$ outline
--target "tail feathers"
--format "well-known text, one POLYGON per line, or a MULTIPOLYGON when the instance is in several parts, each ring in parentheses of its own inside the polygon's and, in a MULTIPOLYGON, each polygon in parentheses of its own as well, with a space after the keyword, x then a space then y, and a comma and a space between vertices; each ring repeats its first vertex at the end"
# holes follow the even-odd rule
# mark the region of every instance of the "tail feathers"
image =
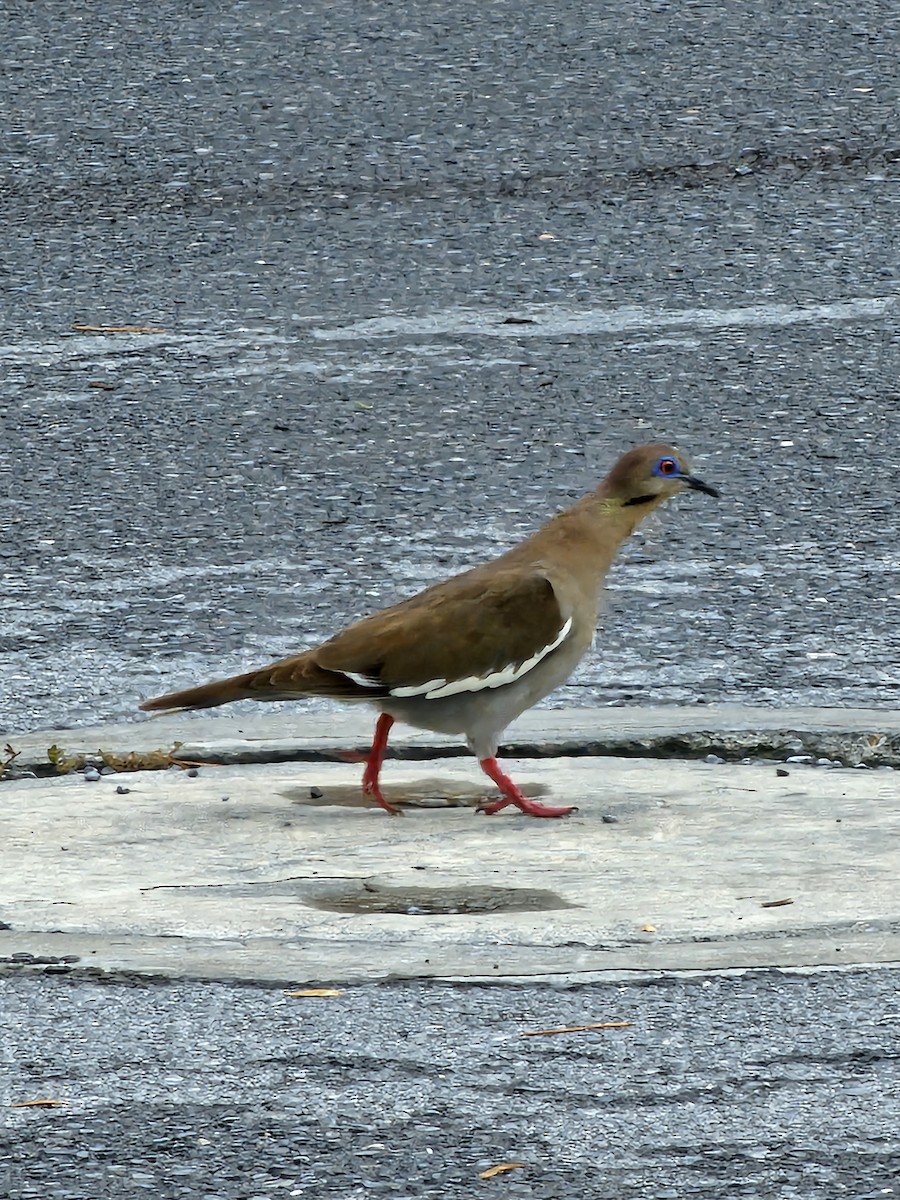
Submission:
POLYGON ((158 712, 203 709, 214 707, 235 701, 254 697, 254 690, 248 685, 258 672, 249 672, 245 674, 170 693, 143 702, 140 706, 141 710, 158 712))
POLYGON ((327 670, 316 663, 312 652, 306 652, 259 669, 147 700, 140 705, 141 710, 155 712, 205 709, 245 699, 260 701, 288 700, 313 695, 345 700, 370 700, 387 694, 387 689, 376 685, 365 686, 344 672, 327 670))

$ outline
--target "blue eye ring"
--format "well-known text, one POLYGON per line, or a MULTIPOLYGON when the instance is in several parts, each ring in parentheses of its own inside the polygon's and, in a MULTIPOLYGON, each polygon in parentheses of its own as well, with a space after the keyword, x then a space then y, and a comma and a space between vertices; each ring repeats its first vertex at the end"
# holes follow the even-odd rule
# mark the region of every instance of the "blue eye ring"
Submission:
POLYGON ((673 458, 667 456, 660 459, 653 468, 653 474, 657 475, 664 478, 676 478, 680 473, 680 468, 678 462, 673 458))

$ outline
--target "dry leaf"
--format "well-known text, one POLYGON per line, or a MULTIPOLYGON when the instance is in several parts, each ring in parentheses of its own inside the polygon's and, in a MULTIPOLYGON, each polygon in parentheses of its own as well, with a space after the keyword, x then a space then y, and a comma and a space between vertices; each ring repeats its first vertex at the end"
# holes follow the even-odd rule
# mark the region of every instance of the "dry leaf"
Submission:
POLYGON ((162 749, 121 754, 100 749, 93 756, 77 753, 70 756, 63 748, 55 744, 48 748, 46 755, 58 774, 67 774, 83 770, 89 759, 113 768, 117 773, 151 770, 163 770, 176 766, 184 769, 222 766, 216 763, 186 759, 178 756, 178 751, 183 743, 175 741, 171 750, 162 749))
POLYGON ((597 1029, 617 1029, 631 1027, 633 1023, 625 1021, 617 1022, 602 1022, 576 1026, 555 1028, 542 1030, 521 1032, 519 1036, 533 1037, 587 1031, 597 1029))
POLYGON ((339 997, 344 994, 342 990, 327 988, 311 988, 285 992, 284 995, 289 998, 339 997))
POLYGON ((657 930, 655 926, 649 923, 641 926, 641 932, 648 933, 655 933, 657 930))
POLYGON ((783 899, 760 903, 760 907, 767 908, 773 908, 790 905, 794 904, 794 900, 790 898, 783 899))
POLYGON ((35 1099, 10 1104, 9 1107, 14 1108, 47 1108, 63 1106, 66 1101, 51 1099, 35 1099))
POLYGON ((502 1163, 491 1167, 480 1173, 478 1177, 483 1180, 487 1180, 519 1168, 524 1168, 526 1164, 518 1162, 511 1162, 509 1163, 502 1163))
POLYGON ((21 752, 14 750, 11 744, 7 743, 2 752, 3 756, 0 760, 0 780, 6 772, 10 769, 21 752))

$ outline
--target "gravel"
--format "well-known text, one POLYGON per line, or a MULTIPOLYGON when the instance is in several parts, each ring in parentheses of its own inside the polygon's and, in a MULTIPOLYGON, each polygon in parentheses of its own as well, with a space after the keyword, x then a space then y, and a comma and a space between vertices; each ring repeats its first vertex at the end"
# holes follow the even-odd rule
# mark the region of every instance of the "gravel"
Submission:
POLYGON ((524 1164, 489 1185, 503 1196, 605 1200, 693 1195, 825 1198, 900 1195, 897 971, 761 975, 568 988, 393 985, 351 988, 338 997, 290 999, 280 992, 212 984, 163 984, 145 988, 75 982, 61 977, 0 979, 5 1038, 0 1079, 0 1180, 8 1200, 152 1196, 248 1200, 255 1196, 466 1198, 489 1188, 477 1175, 500 1162, 524 1164), (630 1027, 523 1038, 521 1033, 606 1021, 630 1021, 630 1027), (62 1101, 60 1108, 10 1108, 34 1098, 62 1101))

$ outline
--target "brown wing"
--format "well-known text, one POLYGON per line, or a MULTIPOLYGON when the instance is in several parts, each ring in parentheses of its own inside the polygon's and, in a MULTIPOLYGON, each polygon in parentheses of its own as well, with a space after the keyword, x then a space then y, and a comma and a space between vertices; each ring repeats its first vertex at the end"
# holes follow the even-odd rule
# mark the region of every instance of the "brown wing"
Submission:
POLYGON ((452 681, 471 676, 482 677, 527 661, 557 639, 566 620, 550 581, 541 572, 514 570, 485 573, 477 569, 435 586, 395 606, 356 623, 311 653, 317 665, 328 671, 352 672, 387 688, 414 687, 432 680, 452 681))
POLYGON ((414 687, 433 680, 452 681, 472 676, 482 677, 525 662, 557 640, 566 621, 549 580, 538 571, 497 571, 494 565, 487 573, 481 567, 440 584, 353 625, 318 648, 277 661, 262 668, 149 700, 140 706, 147 710, 211 707, 242 699, 281 700, 314 695, 350 700, 382 698, 394 687, 414 687))

